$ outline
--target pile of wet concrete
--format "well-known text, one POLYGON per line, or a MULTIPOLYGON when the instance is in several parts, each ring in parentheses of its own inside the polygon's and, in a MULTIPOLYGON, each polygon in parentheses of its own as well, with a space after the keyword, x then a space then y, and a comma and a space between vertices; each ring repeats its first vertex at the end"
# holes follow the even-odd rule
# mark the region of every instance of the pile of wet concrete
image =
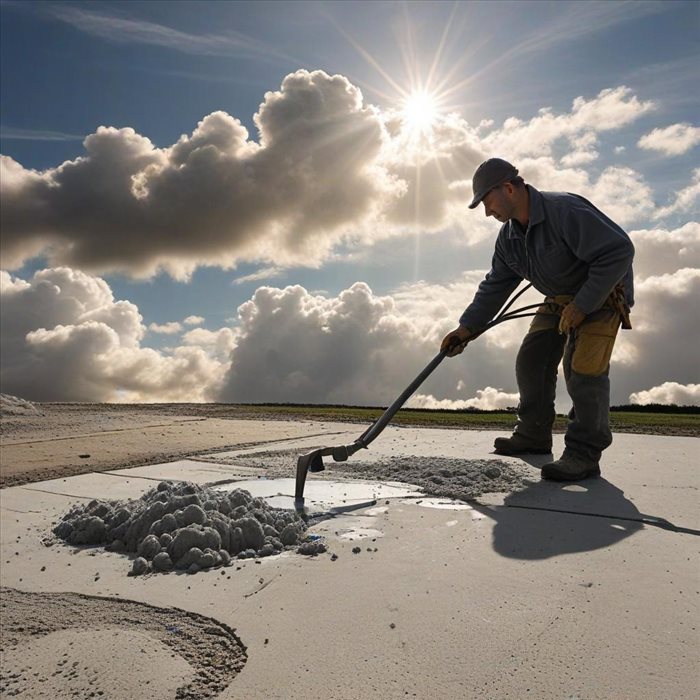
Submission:
MULTIPOLYGON (((353 459, 337 463, 327 459, 327 471, 314 475, 315 478, 333 478, 338 476, 380 481, 396 481, 418 487, 425 495, 466 501, 470 501, 489 493, 508 493, 525 488, 532 479, 540 477, 529 464, 493 458, 475 459, 404 454, 398 454, 391 457, 378 457, 372 460, 353 459)), ((289 463, 294 463, 300 451, 287 449, 237 454, 222 458, 214 453, 208 457, 218 463, 227 463, 263 469, 269 478, 288 476, 289 463)), ((319 447, 306 448, 308 452, 319 447)))
POLYGON ((52 530, 55 535, 69 544, 77 546, 101 545, 110 551, 136 555, 132 564, 130 575, 179 570, 195 573, 202 570, 231 564, 232 559, 267 557, 295 547, 301 554, 316 554, 325 551, 323 543, 307 541, 306 535, 307 523, 296 512, 273 508, 265 501, 242 489, 224 492, 190 483, 163 481, 138 499, 126 501, 94 500, 87 504, 74 506, 52 530))
POLYGON ((371 462, 360 461, 343 463, 340 468, 346 473, 380 480, 405 482, 417 486, 427 495, 464 501, 471 501, 486 493, 509 493, 524 488, 533 475, 532 468, 525 464, 510 463, 497 459, 461 459, 404 455, 371 462))

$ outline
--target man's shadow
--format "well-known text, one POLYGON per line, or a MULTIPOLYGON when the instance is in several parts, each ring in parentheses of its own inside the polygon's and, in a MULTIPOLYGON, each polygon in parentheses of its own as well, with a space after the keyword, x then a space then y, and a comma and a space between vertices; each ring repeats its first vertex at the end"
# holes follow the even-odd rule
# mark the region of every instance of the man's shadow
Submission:
POLYGON ((642 529, 646 517, 624 495, 622 491, 602 477, 570 484, 539 480, 530 482, 526 488, 508 495, 501 506, 486 506, 477 502, 470 504, 478 511, 496 521, 493 536, 494 550, 505 557, 528 560, 545 559, 564 554, 590 551, 612 546, 642 529))

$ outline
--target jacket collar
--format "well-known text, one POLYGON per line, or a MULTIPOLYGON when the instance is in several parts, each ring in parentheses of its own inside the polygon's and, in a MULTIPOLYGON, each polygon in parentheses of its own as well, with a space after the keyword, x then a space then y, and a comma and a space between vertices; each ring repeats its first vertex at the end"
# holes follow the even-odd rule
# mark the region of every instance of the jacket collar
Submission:
MULTIPOLYGON (((530 185, 526 185, 529 193, 529 222, 528 231, 534 226, 543 222, 545 217, 542 194, 539 191, 530 185)), ((522 237, 522 227, 511 219, 507 224, 508 228, 508 238, 514 238, 522 237)))

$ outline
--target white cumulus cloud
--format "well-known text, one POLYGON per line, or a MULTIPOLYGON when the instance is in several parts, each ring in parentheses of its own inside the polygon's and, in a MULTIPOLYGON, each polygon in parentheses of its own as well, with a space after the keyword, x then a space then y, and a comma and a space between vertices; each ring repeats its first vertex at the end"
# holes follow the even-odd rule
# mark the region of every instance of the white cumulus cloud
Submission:
POLYGON ((667 382, 689 384, 697 380, 698 372, 697 349, 700 345, 700 326, 696 300, 700 297, 700 268, 683 268, 674 271, 650 276, 637 282, 635 289, 636 302, 632 312, 632 331, 620 331, 613 358, 614 362, 610 377, 619 403, 625 402, 621 398, 639 390, 639 386, 658 386, 667 382))
POLYGON ((14 278, 4 271, 0 275, 2 287, 0 354, 2 358, 0 377, 4 391, 33 400, 56 401, 198 401, 213 399, 228 366, 200 345, 183 345, 166 354, 141 345, 146 330, 137 307, 132 302, 115 300, 108 284, 104 280, 63 267, 38 271, 29 281, 14 278))
POLYGON ((419 368, 434 349, 409 321, 399 315, 391 298, 375 296, 365 283, 357 283, 332 298, 311 294, 300 285, 283 288, 260 287, 251 299, 239 308, 240 335, 232 357, 232 366, 220 399, 226 401, 258 401, 367 404, 391 400, 393 394, 409 376, 408 367, 419 368))
POLYGON ((520 396, 516 393, 508 393, 494 387, 487 387, 477 390, 476 397, 464 400, 438 399, 431 395, 417 394, 410 399, 407 405, 414 408, 445 409, 457 410, 468 408, 474 408, 482 410, 498 410, 517 406, 520 396))
POLYGON ((662 384, 649 389, 632 393, 629 398, 630 402, 634 404, 649 404, 653 403, 664 404, 673 404, 686 406, 691 405, 696 406, 700 405, 700 384, 689 384, 685 385, 674 382, 665 382, 662 384))
POLYGON ((182 325, 178 322, 167 322, 163 324, 152 323, 148 325, 149 330, 155 333, 169 335, 173 335, 179 333, 182 329, 182 325))
POLYGON ((211 331, 199 328, 195 328, 185 333, 182 338, 182 343, 187 346, 199 347, 207 351, 208 354, 224 364, 228 364, 230 361, 231 353, 236 345, 236 332, 230 328, 222 328, 216 331, 211 331))
POLYGON ((573 100, 571 111, 567 113, 555 114, 551 108, 540 108, 538 115, 527 121, 512 117, 505 120, 501 128, 496 129, 484 137, 483 142, 490 152, 506 154, 512 159, 531 157, 554 156, 554 145, 563 142, 568 144, 571 150, 564 165, 569 166, 590 162, 596 158, 597 133, 621 129, 656 108, 655 102, 640 100, 627 86, 603 89, 596 97, 589 99, 580 96, 573 100))
MULTIPOLYGON (((387 405, 396 397, 437 353, 442 336, 455 326, 475 283, 469 279, 450 288, 422 284, 413 289, 405 285, 396 296, 377 296, 365 283, 356 283, 336 296, 312 294, 299 285, 282 288, 260 287, 250 300, 239 307, 239 333, 232 355, 231 368, 219 401, 263 401, 387 405)), ((419 391, 438 400, 460 400, 465 394, 474 396, 475 405, 487 406, 498 398, 486 387, 507 376, 514 385, 514 357, 517 347, 512 343, 499 352, 490 351, 488 336, 483 336, 458 357, 444 360, 419 391), (461 391, 454 390, 461 379, 461 391)))
POLYGON ((321 259, 349 226, 359 224, 394 185, 374 165, 386 139, 382 121, 374 109, 363 104, 362 93, 343 76, 301 70, 285 77, 279 91, 269 91, 254 118, 260 141, 252 141, 240 121, 220 110, 205 117, 190 136, 183 136, 170 148, 159 148, 130 128, 101 127, 85 139, 86 155, 40 173, 26 169, 6 155, 2 159, 2 191, 3 267, 15 267, 42 249, 51 261, 92 271, 114 270, 145 277, 162 269, 179 278, 186 279, 197 265, 233 266, 237 260, 265 259, 306 263, 321 259))
POLYGON ((656 128, 640 138, 637 145, 643 149, 657 151, 669 156, 674 156, 684 154, 700 143, 700 129, 688 123, 677 123, 664 128, 656 128))
POLYGON ((528 120, 511 118, 495 129, 487 120, 474 127, 456 114, 443 115, 429 139, 417 142, 405 131, 399 113, 366 103, 360 90, 343 76, 301 69, 284 77, 279 89, 267 92, 253 119, 257 134, 251 135, 238 118, 218 110, 204 117, 193 131, 162 149, 130 127, 101 126, 84 140, 85 154, 44 171, 29 170, 7 155, 0 159, 0 180, 3 268, 16 269, 29 259, 43 253, 52 266, 68 266, 92 273, 121 272, 136 277, 150 277, 162 271, 185 281, 199 265, 232 268, 242 262, 263 263, 262 269, 235 281, 254 281, 295 265, 319 267, 343 243, 370 243, 393 236, 458 228, 472 244, 488 238, 493 227, 466 209, 471 195, 470 179, 477 165, 488 156, 500 155, 514 161, 529 182, 540 189, 569 190, 589 197, 623 226, 647 215, 654 205, 651 190, 641 174, 629 168, 607 167, 595 177, 585 168, 598 158, 598 134, 623 128, 655 108, 655 102, 640 99, 624 86, 606 89, 591 98, 577 97, 568 112, 557 113, 545 108, 528 120))
MULTIPOLYGON (((295 402, 388 405, 400 393, 437 352, 440 340, 470 301, 482 273, 474 272, 445 285, 404 285, 391 296, 378 296, 365 283, 357 283, 335 296, 310 292, 298 285, 284 288, 262 287, 240 307, 233 327, 214 330, 193 327, 184 333, 177 347, 163 351, 144 346, 146 331, 139 309, 129 302, 115 299, 106 281, 68 268, 44 269, 27 281, 1 273, 2 300, 1 379, 4 391, 33 400, 122 401, 180 401, 295 402)), ((697 299, 700 294, 700 270, 690 267, 675 269, 679 258, 648 261, 645 277, 638 277, 632 331, 621 331, 611 370, 613 403, 624 403, 642 387, 658 387, 670 382, 686 386, 697 380, 697 299)), ((518 404, 514 372, 515 356, 529 319, 500 325, 469 345, 462 355, 444 361, 417 391, 412 406, 502 408, 518 404)), ((661 236, 672 235, 675 249, 693 233, 689 228, 674 232, 644 231, 638 245, 653 258, 661 236)), ((540 297, 532 293, 522 304, 540 297)))
POLYGON ((653 214, 654 220, 659 220, 674 214, 689 212, 700 198, 700 168, 696 168, 693 172, 691 181, 687 186, 676 192, 674 201, 667 205, 656 210, 653 214))
POLYGON ((700 268, 700 223, 692 221, 687 223, 676 229, 657 228, 633 230, 629 233, 635 247, 634 272, 638 282, 648 277, 674 272, 682 268, 700 268))

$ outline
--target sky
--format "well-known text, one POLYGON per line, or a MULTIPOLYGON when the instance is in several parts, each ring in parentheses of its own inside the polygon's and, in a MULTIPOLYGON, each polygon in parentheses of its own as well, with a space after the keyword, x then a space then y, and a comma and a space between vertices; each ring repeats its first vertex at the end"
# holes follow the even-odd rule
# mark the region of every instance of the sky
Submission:
MULTIPOLYGON (((0 1, 0 191, 1 233, 0 377, 3 392, 32 400, 123 402, 191 401, 327 403, 381 405, 392 401, 438 351, 440 340, 456 323, 488 269, 500 223, 468 208, 474 169, 495 155, 513 162, 528 183, 543 191, 571 191, 587 197, 628 232, 636 248, 634 328, 618 337, 611 365, 612 403, 700 404, 699 338, 700 247, 699 2, 270 2, 36 2, 0 1)), ((513 363, 528 320, 501 325, 440 366, 410 401, 413 406, 494 409, 518 405, 513 363)), ((568 400, 561 380, 556 407, 567 411, 568 400)), ((523 301, 542 299, 531 290, 523 301)))

